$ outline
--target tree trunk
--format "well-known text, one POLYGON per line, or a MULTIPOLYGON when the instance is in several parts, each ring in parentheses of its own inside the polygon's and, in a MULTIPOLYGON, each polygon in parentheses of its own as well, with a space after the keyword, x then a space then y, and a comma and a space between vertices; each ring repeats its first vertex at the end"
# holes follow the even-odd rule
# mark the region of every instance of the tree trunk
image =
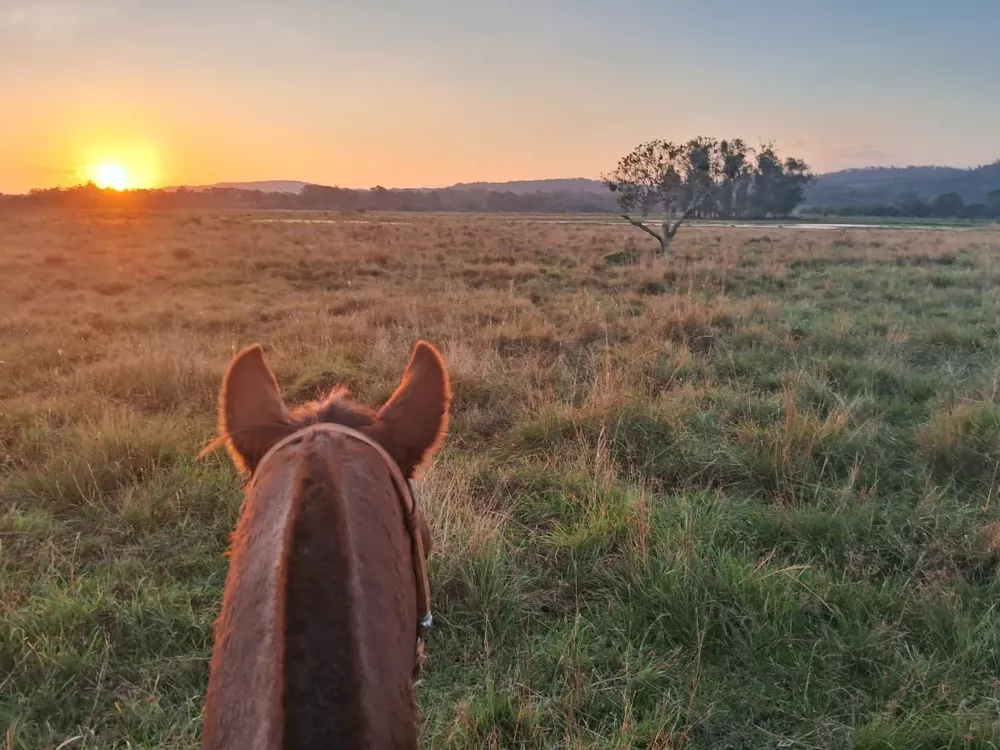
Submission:
POLYGON ((669 221, 664 221, 662 227, 662 233, 656 238, 660 241, 661 257, 667 257, 670 253, 673 240, 679 227, 676 223, 672 227, 669 221))
POLYGON ((663 257, 667 257, 670 253, 674 236, 673 234, 665 234, 661 240, 661 253, 663 257))
POLYGON ((656 239, 659 243, 661 248, 661 252, 666 253, 669 247, 670 239, 666 239, 666 232, 669 228, 669 223, 665 221, 663 225, 665 233, 661 234, 646 226, 642 221, 634 219, 625 213, 620 216, 633 225, 656 239))

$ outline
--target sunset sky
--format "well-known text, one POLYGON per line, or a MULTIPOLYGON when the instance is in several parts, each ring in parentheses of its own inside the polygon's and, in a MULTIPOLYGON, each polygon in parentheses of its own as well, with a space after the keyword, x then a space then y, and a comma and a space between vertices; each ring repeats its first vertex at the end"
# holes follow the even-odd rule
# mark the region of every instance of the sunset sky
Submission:
POLYGON ((943 164, 969 167, 1000 159, 1000 3, 995 0, 830 0, 550 0, 456 1, 222 0, 0 0, 0 193, 76 182, 100 167, 106 179, 147 186, 267 179, 297 179, 352 187, 445 185, 460 181, 597 176, 637 143, 653 137, 685 139, 699 134, 774 140, 782 153, 803 156, 816 172, 866 165, 943 164))

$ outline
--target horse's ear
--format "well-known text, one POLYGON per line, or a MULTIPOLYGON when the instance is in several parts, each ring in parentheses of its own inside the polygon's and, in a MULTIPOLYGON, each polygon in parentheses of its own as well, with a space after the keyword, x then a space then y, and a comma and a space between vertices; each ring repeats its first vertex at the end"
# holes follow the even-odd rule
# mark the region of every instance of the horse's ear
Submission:
POLYGON ((219 432, 237 469, 253 471, 270 447, 291 432, 291 418, 282 398, 276 379, 264 360, 262 349, 257 343, 242 350, 234 357, 224 377, 219 406, 219 432))
POLYGON ((398 388, 378 413, 377 428, 380 441, 392 455, 407 478, 411 478, 419 466, 427 460, 440 445, 447 433, 451 392, 449 379, 441 356, 431 344, 418 340, 398 388))

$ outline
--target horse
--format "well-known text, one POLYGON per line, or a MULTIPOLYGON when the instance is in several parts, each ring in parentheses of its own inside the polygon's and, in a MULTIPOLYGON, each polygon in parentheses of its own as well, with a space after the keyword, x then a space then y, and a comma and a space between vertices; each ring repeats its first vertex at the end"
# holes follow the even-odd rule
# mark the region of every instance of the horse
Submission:
POLYGON ((432 543, 428 524, 412 493, 411 480, 443 443, 447 430, 452 390, 442 357, 431 344, 418 340, 396 390, 377 411, 349 401, 347 389, 337 386, 324 398, 289 410, 258 343, 240 350, 228 366, 219 395, 218 436, 202 453, 223 447, 245 479, 243 504, 228 552, 229 563, 219 616, 213 624, 213 643, 203 717, 202 750, 291 750, 329 748, 418 748, 418 714, 414 688, 424 661, 424 643, 431 616, 426 564, 432 543))

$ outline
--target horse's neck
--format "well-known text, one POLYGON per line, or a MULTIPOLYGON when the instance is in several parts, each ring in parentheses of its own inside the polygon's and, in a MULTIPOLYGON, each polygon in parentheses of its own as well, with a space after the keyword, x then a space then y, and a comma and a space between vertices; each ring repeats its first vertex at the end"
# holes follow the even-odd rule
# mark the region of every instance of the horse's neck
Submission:
POLYGON ((270 750, 281 747, 282 623, 281 603, 286 564, 284 552, 286 535, 293 515, 295 500, 290 467, 282 466, 270 478, 248 494, 232 540, 229 556, 230 563, 220 615, 215 624, 215 640, 206 699, 203 733, 203 748, 217 750, 243 747, 253 750, 270 750))
POLYGON ((229 610, 242 629, 228 651, 235 679, 228 687, 236 702, 250 705, 236 712, 253 728, 233 729, 243 737, 231 747, 294 748, 337 746, 369 748, 416 747, 411 686, 416 605, 406 532, 392 487, 370 449, 339 437, 322 436, 305 441, 300 451, 260 483, 249 503, 260 501, 247 523, 247 546, 238 568, 234 545, 232 603, 229 610), (330 439, 337 445, 321 445, 330 439))
POLYGON ((331 441, 311 457, 312 469, 301 477, 302 504, 294 524, 287 579, 285 636, 286 700, 286 735, 298 741, 289 747, 416 748, 412 696, 416 614, 416 597, 408 538, 398 500, 381 458, 369 447, 343 436, 317 436, 317 441, 331 441))

